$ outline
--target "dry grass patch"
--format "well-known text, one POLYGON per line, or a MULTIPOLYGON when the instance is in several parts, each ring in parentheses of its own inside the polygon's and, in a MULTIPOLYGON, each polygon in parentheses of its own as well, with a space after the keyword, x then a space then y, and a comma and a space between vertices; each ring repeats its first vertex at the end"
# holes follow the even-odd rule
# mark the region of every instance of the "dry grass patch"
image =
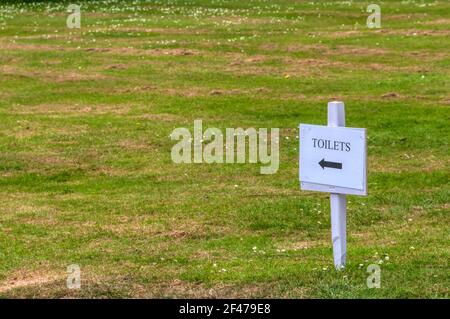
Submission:
POLYGON ((392 35, 413 36, 432 36, 445 37, 450 35, 450 30, 442 29, 443 30, 432 29, 428 30, 416 29, 380 29, 373 32, 384 34, 382 35, 392 35))
POLYGON ((146 85, 142 86, 137 86, 129 88, 122 88, 115 90, 115 93, 145 93, 145 92, 149 93, 165 95, 169 96, 192 97, 204 96, 208 95, 209 89, 207 88, 201 88, 197 87, 187 88, 179 87, 175 88, 169 87, 159 87, 155 85, 146 85))
MULTIPOLYGON (((147 236, 147 238, 168 238, 172 240, 182 240, 190 238, 199 238, 207 236, 213 233, 221 232, 226 232, 227 230, 221 228, 216 230, 216 227, 206 227, 202 223, 192 219, 181 219, 178 221, 172 220, 169 227, 165 219, 159 220, 154 220, 154 215, 140 215, 138 216, 122 216, 115 220, 115 222, 108 224, 96 225, 103 229, 114 233, 118 235, 132 235, 147 236)), ((169 216, 166 220, 170 220, 169 216)))
POLYGON ((155 283, 148 286, 143 286, 137 291, 137 295, 142 298, 153 298, 157 297, 174 298, 255 298, 261 297, 270 298, 273 292, 274 283, 246 284, 236 284, 216 283, 210 286, 202 283, 189 282, 178 279, 155 283))
POLYGON ((80 162, 73 158, 69 158, 65 157, 61 154, 48 152, 47 153, 27 152, 20 152, 22 153, 17 153, 14 157, 9 154, 4 155, 5 157, 19 161, 27 166, 27 173, 37 172, 35 173, 43 172, 43 170, 47 168, 51 168, 54 173, 59 169, 63 168, 65 169, 76 168, 80 167, 80 162))
POLYGON ((441 18, 443 19, 435 19, 433 20, 420 22, 420 24, 427 25, 440 25, 449 26, 450 24, 450 19, 446 18, 441 18))
POLYGON ((5 65, 0 68, 0 72, 7 75, 18 77, 24 77, 36 79, 40 79, 48 81, 57 82, 69 82, 78 81, 95 80, 99 80, 106 79, 106 76, 98 73, 94 74, 84 74, 73 72, 69 72, 67 73, 63 72, 59 72, 51 70, 40 71, 34 70, 29 70, 13 66, 5 65))
POLYGON ((113 47, 107 48, 97 47, 85 48, 84 51, 91 52, 109 53, 116 54, 124 55, 143 56, 182 56, 201 55, 201 51, 193 49, 177 48, 166 48, 162 49, 158 48, 152 49, 138 49, 130 47, 113 47))
MULTIPOLYGON (((248 95, 270 93, 270 90, 265 88, 259 88, 244 90, 239 88, 231 89, 225 89, 219 88, 215 89, 211 89, 207 87, 179 87, 175 88, 169 87, 161 87, 154 85, 143 85, 125 88, 121 88, 114 91, 116 93, 122 94, 123 93, 148 93, 165 95, 169 96, 188 97, 186 98, 195 97, 218 96, 243 95, 248 95)), ((182 118, 178 116, 166 114, 167 115, 153 114, 138 116, 142 118, 148 117, 148 119, 153 119, 167 121, 178 120, 182 120, 182 118)), ((240 70, 237 66, 234 70, 240 70)))
POLYGON ((414 58, 422 63, 426 61, 429 62, 435 62, 444 60, 448 58, 448 54, 445 52, 434 52, 427 50, 423 50, 419 51, 412 51, 404 52, 401 54, 411 58, 414 58))
POLYGON ((115 144, 128 151, 135 151, 146 150, 148 151, 152 149, 151 145, 149 142, 137 139, 132 139, 126 138, 128 139, 123 139, 119 141, 115 144))
POLYGON ((333 61, 326 59, 303 59, 285 58, 283 64, 286 67, 283 67, 283 72, 290 74, 300 75, 302 76, 310 74, 316 74, 320 73, 325 68, 333 67, 342 68, 350 66, 350 63, 343 62, 337 61, 333 61))
POLYGON ((14 105, 12 110, 16 114, 21 114, 25 115, 30 114, 46 114, 77 115, 82 115, 91 114, 95 115, 110 114, 128 114, 132 109, 134 105, 128 104, 100 104, 90 105, 74 103, 75 104, 56 104, 50 103, 48 104, 26 105, 14 105))
POLYGON ((136 116, 134 118, 142 120, 154 121, 159 122, 180 122, 185 120, 185 117, 179 115, 164 113, 160 113, 156 114, 146 113, 148 114, 144 114, 136 116))
POLYGON ((337 46, 336 50, 329 50, 328 53, 333 53, 339 55, 344 54, 349 55, 370 56, 375 55, 379 56, 380 55, 385 55, 393 52, 387 49, 383 48, 376 48, 360 47, 348 46, 344 46, 340 45, 342 46, 337 46))
POLYGON ((114 32, 118 31, 122 32, 139 33, 148 33, 152 34, 152 33, 168 35, 209 35, 215 33, 211 29, 199 28, 176 28, 170 27, 164 28, 158 27, 160 28, 151 28, 136 26, 132 27, 128 27, 118 26, 119 27, 109 28, 111 27, 100 29, 96 29, 96 31, 110 31, 114 32))
POLYGON ((14 42, 0 41, 0 46, 3 50, 8 51, 6 50, 17 51, 31 51, 35 52, 40 51, 69 51, 76 50, 76 49, 56 44, 52 45, 43 44, 21 43, 14 42))
POLYGON ((275 66, 260 63, 266 61, 260 57, 255 57, 254 59, 248 58, 230 63, 225 70, 238 75, 275 75, 288 77, 292 75, 302 75, 300 76, 322 73, 320 72, 323 68, 334 67, 344 67, 349 65, 348 63, 336 61, 332 61, 327 59, 310 59, 290 58, 290 57, 279 59, 280 66, 275 66))
POLYGON ((21 269, 23 270, 18 270, 13 273, 9 275, 7 279, 0 283, 0 294, 4 294, 9 292, 12 290, 20 288, 35 288, 54 283, 68 276, 62 271, 57 271, 48 269, 30 270, 25 270, 21 269))
MULTIPOLYGON (((45 126, 40 123, 23 120, 21 121, 17 121, 17 126, 1 131, 0 132, 6 136, 13 137, 19 139, 27 139, 35 136, 48 135, 48 134, 73 137, 81 135, 87 132, 86 126, 82 125, 72 125, 69 127, 51 127, 45 126)), ((56 141, 55 141, 55 143, 61 143, 56 141)))

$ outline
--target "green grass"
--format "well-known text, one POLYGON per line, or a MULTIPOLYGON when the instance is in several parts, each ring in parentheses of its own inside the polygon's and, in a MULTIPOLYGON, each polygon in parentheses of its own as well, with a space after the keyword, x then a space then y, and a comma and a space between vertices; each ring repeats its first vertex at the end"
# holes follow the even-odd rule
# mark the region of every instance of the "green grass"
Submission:
POLYGON ((66 24, 68 2, 5 1, 0 6, 0 297, 134 297, 448 298, 450 285, 449 152, 450 89, 449 48, 450 4, 446 1, 381 1, 382 29, 366 29, 368 1, 192 1, 82 1, 82 29, 67 29, 66 24), (328 194, 300 191, 298 179, 298 123, 326 124, 326 103, 333 98, 346 102, 347 126, 368 128, 369 196, 363 197, 348 196, 348 265, 342 272, 333 269, 328 194), (170 157, 172 129, 180 126, 192 129, 194 119, 203 119, 203 127, 280 127, 280 170, 274 175, 259 175, 259 164, 174 164, 170 157), (66 289, 66 269, 71 263, 81 266, 82 289, 66 289), (367 265, 381 264, 381 289, 366 287, 367 265))

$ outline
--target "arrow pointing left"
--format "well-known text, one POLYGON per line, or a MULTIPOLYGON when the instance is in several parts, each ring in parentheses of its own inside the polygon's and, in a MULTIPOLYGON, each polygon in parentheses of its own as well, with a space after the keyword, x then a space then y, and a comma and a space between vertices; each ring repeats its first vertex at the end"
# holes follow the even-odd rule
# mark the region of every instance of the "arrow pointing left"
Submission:
POLYGON ((325 167, 337 169, 342 169, 342 163, 327 161, 324 160, 326 159, 322 159, 319 163, 323 170, 325 167))

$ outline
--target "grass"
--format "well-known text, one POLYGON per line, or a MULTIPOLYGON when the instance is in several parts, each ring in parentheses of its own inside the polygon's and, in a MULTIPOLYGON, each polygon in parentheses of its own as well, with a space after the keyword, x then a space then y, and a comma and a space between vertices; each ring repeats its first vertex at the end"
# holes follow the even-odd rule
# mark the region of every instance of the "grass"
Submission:
POLYGON ((381 1, 382 29, 366 29, 367 1, 183 1, 82 1, 82 29, 67 29, 66 24, 68 2, 5 1, 0 4, 0 297, 223 297, 330 298, 449 298, 449 267, 449 160, 450 44, 449 40, 450 8, 448 1, 381 1), (300 191, 298 179, 298 123, 326 124, 326 101, 340 99, 346 102, 347 126, 368 128, 369 197, 348 197, 348 264, 344 271, 333 270, 328 194, 300 191), (170 157, 172 129, 180 126, 192 129, 194 119, 203 119, 203 127, 280 127, 280 170, 274 175, 259 175, 259 164, 174 164, 170 157), (82 289, 66 289, 67 266, 77 264, 81 267, 82 289), (374 263, 381 265, 381 289, 369 289, 366 284, 367 266, 374 263))

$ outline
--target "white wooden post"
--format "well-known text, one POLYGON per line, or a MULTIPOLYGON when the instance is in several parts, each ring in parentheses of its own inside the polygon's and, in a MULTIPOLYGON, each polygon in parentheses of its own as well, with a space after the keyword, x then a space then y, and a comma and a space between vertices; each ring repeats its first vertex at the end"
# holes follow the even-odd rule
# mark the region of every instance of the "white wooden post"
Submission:
MULTIPOLYGON (((345 194, 341 194, 331 193, 330 196, 331 220, 334 263, 337 269, 343 268, 345 266, 346 258, 346 204, 347 202, 345 194)), ((334 101, 328 103, 328 126, 332 127, 336 127, 340 126, 345 127, 345 108, 343 102, 334 101)))

